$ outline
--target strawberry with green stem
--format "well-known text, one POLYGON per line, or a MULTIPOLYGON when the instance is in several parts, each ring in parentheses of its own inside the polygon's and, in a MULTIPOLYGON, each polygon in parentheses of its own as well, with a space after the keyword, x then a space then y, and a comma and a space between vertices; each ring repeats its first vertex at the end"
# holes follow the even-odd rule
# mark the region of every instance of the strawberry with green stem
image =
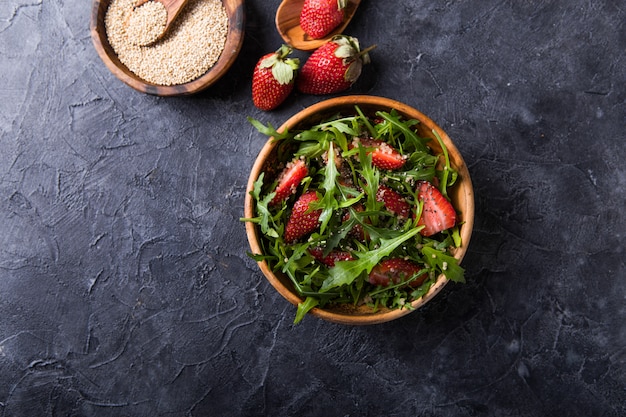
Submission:
POLYGON ((272 110, 279 106, 289 95, 293 90, 297 73, 300 63, 298 58, 288 58, 293 49, 288 46, 283 44, 276 52, 267 54, 260 58, 255 67, 252 79, 252 96, 254 105, 261 110, 267 111, 272 110))
POLYGON ((345 14, 345 8, 347 4, 347 0, 305 0, 300 15, 300 25, 303 31, 313 39, 320 39, 330 33, 343 22, 345 14))
POLYGON ((361 51, 357 38, 344 35, 337 35, 313 52, 302 67, 295 85, 299 91, 306 94, 321 95, 336 93, 348 89, 360 76, 363 65, 370 62, 369 52, 376 46, 372 46, 361 51))

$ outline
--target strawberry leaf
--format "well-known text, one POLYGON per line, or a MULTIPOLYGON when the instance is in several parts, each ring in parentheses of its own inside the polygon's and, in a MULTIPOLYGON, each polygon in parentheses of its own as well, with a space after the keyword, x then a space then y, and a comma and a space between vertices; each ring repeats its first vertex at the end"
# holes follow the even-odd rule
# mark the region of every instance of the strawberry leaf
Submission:
POLYGON ((272 69, 272 73, 273 77, 277 80, 279 84, 284 85, 288 84, 294 80, 294 73, 293 66, 288 63, 284 61, 278 61, 274 63, 272 69))

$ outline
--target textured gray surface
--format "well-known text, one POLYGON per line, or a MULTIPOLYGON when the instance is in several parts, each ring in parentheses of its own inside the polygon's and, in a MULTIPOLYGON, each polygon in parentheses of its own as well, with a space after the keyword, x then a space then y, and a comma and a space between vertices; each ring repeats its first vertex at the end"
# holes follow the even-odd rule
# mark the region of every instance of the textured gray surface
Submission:
POLYGON ((251 71, 259 56, 281 45, 273 23, 278 1, 247 0, 246 40, 237 63, 218 84, 197 96, 167 99, 139 94, 114 78, 95 54, 88 30, 90 3, 86 0, 3 0, 0 6, 0 404, 0 416, 549 416, 626 416, 626 168, 626 10, 620 1, 411 1, 379 2, 364 0, 347 33, 358 37, 363 46, 376 43, 372 63, 349 93, 381 95, 407 102, 436 120, 457 143, 471 169, 477 201, 475 233, 465 262, 468 284, 450 285, 428 306, 391 324, 354 328, 331 324, 312 317, 293 327, 294 308, 275 293, 249 258, 241 217, 248 170, 266 139, 246 122, 247 115, 279 126, 289 115, 323 98, 294 94, 279 110, 263 114, 251 105, 251 71))

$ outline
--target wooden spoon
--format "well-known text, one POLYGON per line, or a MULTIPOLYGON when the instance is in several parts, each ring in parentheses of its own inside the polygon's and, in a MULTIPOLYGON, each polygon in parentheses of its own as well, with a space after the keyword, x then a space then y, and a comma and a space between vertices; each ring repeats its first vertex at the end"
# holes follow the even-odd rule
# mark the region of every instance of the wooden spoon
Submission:
POLYGON ((135 8, 137 8, 149 1, 154 1, 159 2, 165 7, 167 14, 167 19, 163 31, 155 39, 151 40, 151 42, 159 39, 164 36, 164 35, 172 25, 172 24, 176 18, 180 13, 186 4, 187 4, 188 0, 137 0, 135 4, 135 8))
POLYGON ((348 0, 345 10, 345 16, 342 24, 325 37, 321 39, 314 39, 305 33, 300 26, 300 14, 305 0, 283 0, 277 10, 275 21, 278 32, 286 43, 296 49, 305 51, 317 49, 318 47, 327 42, 335 35, 342 33, 354 15, 361 0, 348 0))

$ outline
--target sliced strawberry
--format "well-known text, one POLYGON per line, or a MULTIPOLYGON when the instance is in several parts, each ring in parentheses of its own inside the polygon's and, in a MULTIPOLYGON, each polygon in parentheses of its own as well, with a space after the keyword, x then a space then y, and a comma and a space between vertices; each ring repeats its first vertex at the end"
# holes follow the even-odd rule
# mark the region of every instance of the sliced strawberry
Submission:
POLYGON ((401 195, 391 188, 384 185, 380 185, 376 194, 377 201, 384 203, 386 209, 396 215, 400 218, 408 218, 410 213, 410 206, 401 195))
MULTIPOLYGON (((393 258, 382 261, 373 268, 372 269, 369 275, 369 282, 374 285, 387 286, 391 284, 398 284, 408 280, 420 271, 421 267, 415 262, 401 258, 393 258)), ((427 274, 424 274, 415 280, 410 282, 410 287, 416 287, 420 285, 425 281, 427 274)))
POLYGON ((329 267, 334 267, 336 262, 343 261, 347 261, 354 260, 352 254, 346 251, 333 250, 329 252, 325 257, 324 254, 324 248, 320 247, 315 247, 313 248, 309 248, 309 253, 317 260, 325 265, 329 267))
POLYGON ((418 221, 418 225, 422 225, 426 226, 419 232, 424 236, 431 236, 437 233, 450 228, 454 226, 456 222, 456 212, 452 205, 433 184, 427 181, 421 181, 417 183, 418 191, 418 199, 423 202, 423 209, 421 217, 418 221))
POLYGON ((278 184, 275 190, 276 194, 270 203, 272 205, 277 205, 288 198, 291 194, 295 193, 296 189, 300 183, 308 174, 308 169, 304 160, 296 159, 293 161, 288 163, 280 175, 279 178, 278 184))
POLYGON ((379 169, 384 170, 396 170, 401 168, 406 161, 406 158, 399 152, 387 143, 383 141, 370 138, 359 138, 361 139, 356 139, 357 143, 353 143, 354 147, 359 141, 363 147, 375 148, 367 153, 372 155, 372 164, 379 169))
POLYGON ((316 191, 309 191, 299 197, 294 204, 290 217, 285 228, 284 239, 287 244, 295 243, 296 241, 314 231, 319 227, 319 220, 322 210, 309 210, 309 204, 319 200, 315 192, 316 191))

